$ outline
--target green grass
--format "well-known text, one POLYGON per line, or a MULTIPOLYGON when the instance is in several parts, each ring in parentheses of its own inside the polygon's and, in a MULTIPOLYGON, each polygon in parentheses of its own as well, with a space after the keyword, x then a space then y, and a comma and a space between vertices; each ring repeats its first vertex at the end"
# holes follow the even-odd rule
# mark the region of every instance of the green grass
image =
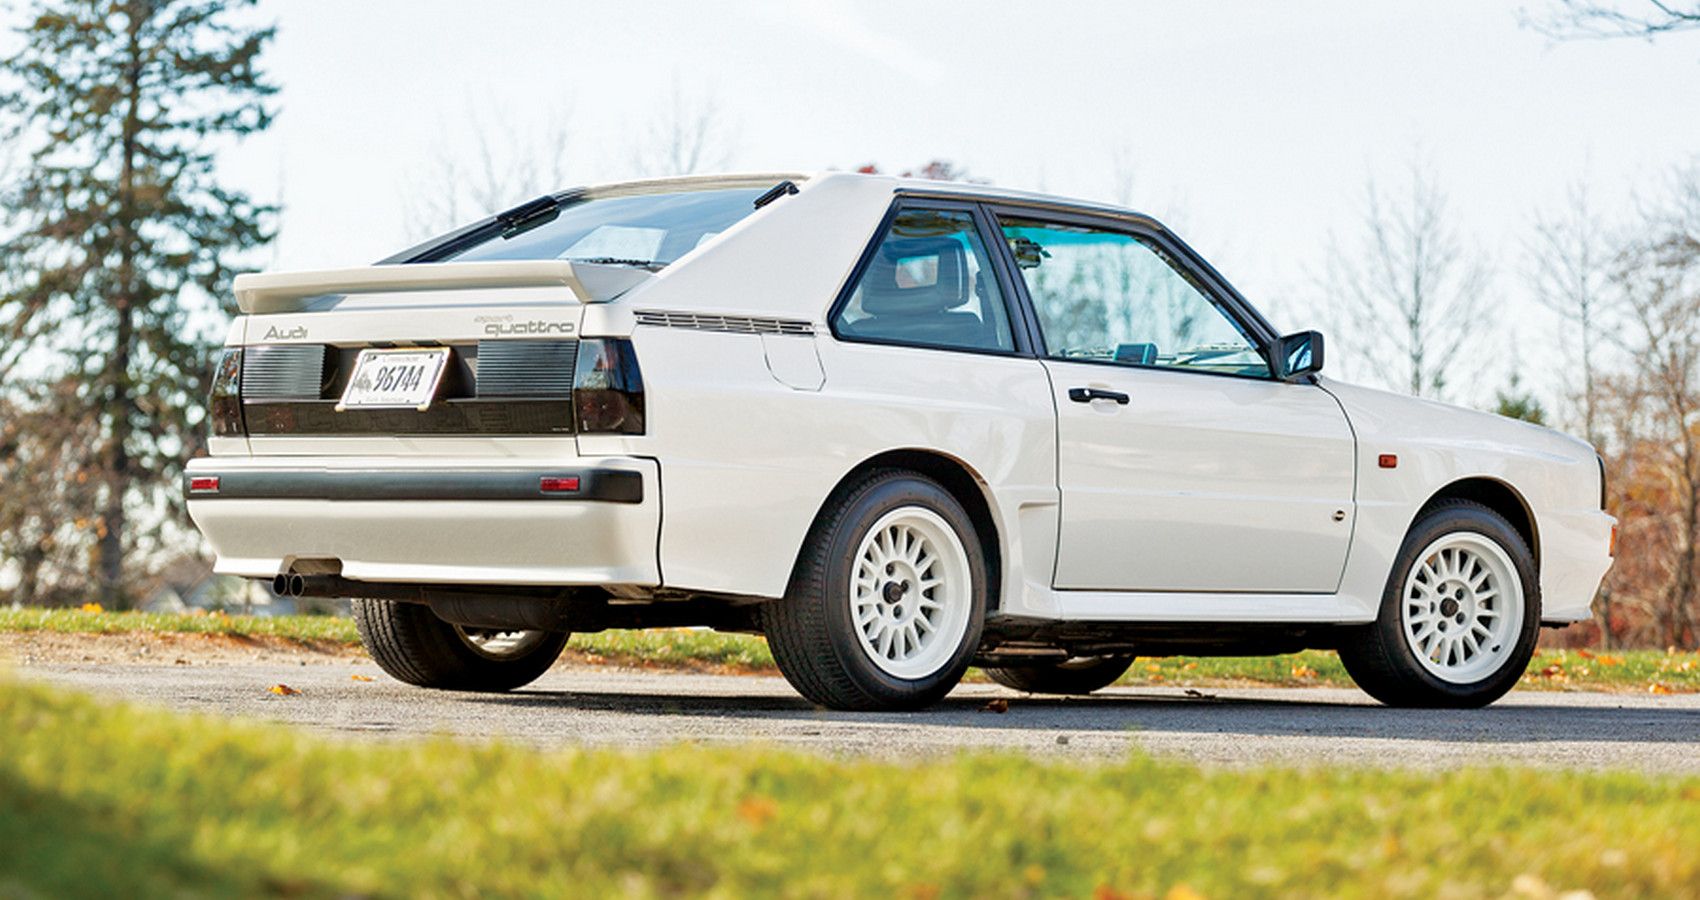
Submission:
POLYGON ((723 667, 739 671, 766 672, 777 671, 765 639, 756 636, 692 629, 670 628, 645 630, 614 630, 573 636, 567 647, 593 659, 627 665, 671 667, 723 667))
MULTIPOLYGON (((356 644, 359 638, 350 619, 327 616, 271 617, 157 614, 79 610, 0 609, 0 631, 48 631, 70 633, 204 633, 271 637, 302 643, 356 644)), ((759 637, 690 629, 659 629, 644 631, 615 630, 574 636, 568 647, 583 661, 642 667, 718 669, 741 672, 772 672, 775 666, 765 641, 759 637)), ((1543 650, 1534 660, 1521 685, 1527 689, 1564 690, 1624 690, 1678 693, 1700 691, 1700 654, 1645 650, 1604 652, 1543 650)), ((1208 687, 1240 683, 1291 686, 1348 686, 1352 684, 1337 656, 1330 651, 1306 651, 1282 656, 1243 658, 1176 657, 1140 659, 1122 680, 1121 684, 1208 687)))
POLYGON ((337 742, 288 729, 101 704, 85 697, 0 679, 0 896, 499 895, 1023 897, 1245 896, 1491 897, 1517 889, 1590 890, 1600 897, 1693 896, 1700 884, 1700 779, 1655 778, 1636 774, 1470 769, 1433 773, 1336 769, 1213 771, 1137 756, 1114 764, 1080 765, 985 754, 903 763, 831 760, 757 747, 539 753, 504 745, 470 746, 442 739, 405 744, 337 742))
MULTIPOLYGON (((1521 689, 1550 690, 1629 690, 1656 693, 1680 693, 1700 691, 1700 653, 1650 650, 1612 651, 1565 650, 1539 649, 1520 684, 1521 689)), ((1208 686, 1243 682, 1268 685, 1349 687, 1354 686, 1335 652, 1315 650, 1280 656, 1241 658, 1207 658, 1177 657, 1140 659, 1121 681, 1122 685, 1168 684, 1182 686, 1208 686)))
POLYGON ((352 619, 334 616, 288 616, 268 617, 218 614, 180 614, 102 611, 92 606, 82 609, 0 608, 0 631, 115 634, 126 633, 175 633, 273 637, 300 642, 357 643, 359 639, 352 619))

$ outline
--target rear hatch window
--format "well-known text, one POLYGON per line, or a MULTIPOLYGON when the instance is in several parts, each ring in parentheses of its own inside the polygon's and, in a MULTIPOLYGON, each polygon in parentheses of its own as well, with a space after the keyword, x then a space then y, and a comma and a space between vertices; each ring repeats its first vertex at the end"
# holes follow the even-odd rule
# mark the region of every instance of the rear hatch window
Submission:
POLYGON ((670 263, 755 211, 754 201, 766 188, 728 188, 660 193, 604 193, 593 191, 544 198, 425 244, 403 255, 405 262, 521 260, 566 260, 643 266, 657 269, 670 263))

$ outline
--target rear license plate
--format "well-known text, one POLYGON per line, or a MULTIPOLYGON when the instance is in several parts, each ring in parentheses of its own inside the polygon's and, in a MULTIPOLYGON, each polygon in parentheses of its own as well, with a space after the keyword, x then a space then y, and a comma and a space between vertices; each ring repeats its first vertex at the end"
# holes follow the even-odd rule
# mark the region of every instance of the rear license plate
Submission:
POLYGON ((336 408, 340 411, 351 409, 410 408, 422 411, 427 409, 435 397, 448 363, 451 348, 366 349, 360 352, 349 381, 336 408))

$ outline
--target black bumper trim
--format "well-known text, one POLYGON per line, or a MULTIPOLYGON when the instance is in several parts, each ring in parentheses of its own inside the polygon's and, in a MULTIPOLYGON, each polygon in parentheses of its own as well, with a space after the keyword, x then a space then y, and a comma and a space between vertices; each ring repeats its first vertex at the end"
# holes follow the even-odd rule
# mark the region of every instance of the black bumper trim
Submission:
POLYGON ((431 470, 280 468, 257 470, 235 469, 199 469, 183 478, 184 497, 193 500, 248 499, 307 499, 349 501, 409 500, 413 501, 492 500, 593 501, 635 504, 643 501, 643 480, 641 472, 609 469, 443 469, 431 470), (579 479, 579 490, 543 492, 540 485, 543 478, 575 478, 579 479), (191 490, 191 479, 218 478, 218 490, 191 490))

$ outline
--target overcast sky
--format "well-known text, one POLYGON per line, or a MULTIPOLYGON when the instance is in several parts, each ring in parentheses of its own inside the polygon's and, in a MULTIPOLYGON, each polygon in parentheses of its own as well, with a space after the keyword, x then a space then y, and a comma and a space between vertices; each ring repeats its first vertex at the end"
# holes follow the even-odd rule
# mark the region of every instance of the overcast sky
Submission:
POLYGON ((1118 158, 1131 163, 1134 206, 1164 218, 1286 329, 1324 323, 1314 283, 1331 233, 1349 237, 1359 222, 1365 178, 1397 179, 1415 155, 1430 161, 1463 229, 1499 262, 1507 349, 1515 334, 1528 379, 1552 392, 1557 328, 1536 316, 1519 276, 1522 242, 1537 208, 1558 204, 1567 183, 1586 177, 1603 207, 1620 209, 1700 151, 1700 31, 1651 42, 1629 40, 1556 43, 1519 25, 1518 11, 1543 3, 1470 0, 1190 3, 875 2, 481 3, 289 0, 260 7, 280 28, 265 64, 282 89, 276 127, 227 156, 226 172, 285 211, 270 267, 314 267, 368 263, 411 241, 419 227, 407 220, 437 161, 476 154, 475 130, 500 125, 531 142, 551 123, 567 122, 570 184, 626 177, 660 106, 712 98, 732 139, 727 165, 735 169, 905 168, 942 156, 999 185, 1114 200, 1118 158))

